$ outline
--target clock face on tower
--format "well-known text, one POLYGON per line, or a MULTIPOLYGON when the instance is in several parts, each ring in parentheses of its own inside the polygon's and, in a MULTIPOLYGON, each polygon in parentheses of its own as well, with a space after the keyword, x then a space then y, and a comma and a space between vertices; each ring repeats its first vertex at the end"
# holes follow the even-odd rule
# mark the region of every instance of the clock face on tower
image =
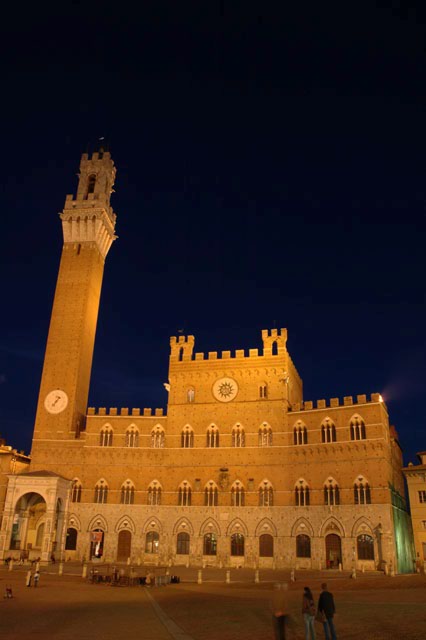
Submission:
POLYGON ((63 411, 67 407, 68 403, 68 397, 64 390, 59 389, 55 389, 47 394, 46 399, 45 397, 44 405, 47 411, 52 414, 57 414, 63 411))
POLYGON ((213 396, 218 400, 222 402, 229 402, 233 400, 236 396, 238 392, 238 385, 236 381, 231 378, 225 377, 217 380, 214 384, 212 390, 213 396))

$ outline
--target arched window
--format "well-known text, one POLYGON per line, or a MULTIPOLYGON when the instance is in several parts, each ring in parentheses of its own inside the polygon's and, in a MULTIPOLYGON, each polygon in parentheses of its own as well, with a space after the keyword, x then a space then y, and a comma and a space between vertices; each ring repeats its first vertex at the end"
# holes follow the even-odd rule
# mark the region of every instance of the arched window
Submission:
POLYGON ((340 505, 340 497, 339 486, 333 478, 329 478, 324 485, 324 504, 330 506, 340 505))
POLYGON ((191 506, 191 488, 188 482, 184 481, 180 486, 178 490, 178 505, 181 506, 191 506))
POLYGON ((244 535, 240 533, 235 533, 231 535, 231 556, 244 556, 244 535))
POLYGON ((98 504, 103 504, 107 503, 108 495, 108 487, 105 481, 103 480, 98 481, 98 482, 95 487, 94 498, 94 502, 98 504))
POLYGON ((354 484, 354 502, 356 505, 363 504, 371 504, 371 492, 369 484, 363 477, 359 477, 357 481, 354 484))
POLYGON ((219 432, 218 428, 214 425, 211 425, 207 430, 206 446, 209 448, 215 448, 219 447, 219 432))
POLYGON ((146 534, 145 547, 145 553, 150 554, 159 554, 159 533, 155 531, 150 531, 146 534))
POLYGON ((216 485, 212 480, 205 486, 204 493, 204 506, 218 506, 218 490, 216 485))
POLYGON ((134 504, 134 498, 135 490, 133 485, 131 481, 127 480, 121 487, 120 499, 120 503, 128 505, 134 504))
POLYGON ((216 556, 217 552, 217 538, 215 533, 205 533, 203 540, 203 555, 212 556, 216 556))
POLYGON ((176 553, 180 555, 189 555, 190 549, 190 537, 189 533, 185 532, 180 532, 177 536, 177 549, 176 553))
POLYGON ((266 383, 262 383, 259 387, 259 397, 262 399, 267 399, 268 395, 268 388, 266 383))
POLYGON ((295 487, 295 502, 296 506, 309 506, 310 502, 310 495, 309 488, 306 482, 302 479, 298 481, 295 487))
POLYGON ((152 481, 148 488, 148 505, 161 505, 161 496, 162 490, 160 484, 156 481, 152 481))
POLYGON ((245 445, 245 432, 243 427, 239 424, 237 424, 232 430, 232 446, 235 447, 244 447, 245 445))
POLYGON ((264 480, 262 484, 260 485, 259 490, 259 506, 273 506, 273 490, 272 486, 268 480, 264 480))
POLYGON ((296 536, 296 557, 301 558, 311 558, 311 541, 309 536, 305 534, 300 534, 296 536))
POLYGON ((186 425, 182 431, 181 436, 181 444, 182 448, 192 448, 194 445, 194 433, 192 429, 189 425, 186 425))
POLYGON ((269 534, 262 534, 259 538, 259 557, 273 557, 273 549, 274 545, 273 536, 269 534))
POLYGON ((81 483, 78 479, 74 479, 72 484, 71 495, 71 502, 76 503, 80 503, 81 501, 81 497, 82 487, 81 483))
POLYGON ((131 425, 126 432, 126 447, 138 447, 139 445, 139 433, 136 427, 132 426, 131 425))
POLYGON ((365 424, 362 418, 358 416, 354 416, 350 422, 350 428, 351 440, 362 440, 366 439, 366 431, 365 424))
POLYGON ((195 391, 193 387, 189 387, 187 390, 187 402, 189 403, 193 403, 195 399, 195 391))
POLYGON ((365 534, 362 534, 357 537, 357 554, 359 560, 375 560, 374 551, 374 542, 373 538, 369 535, 365 534))
POLYGON ((241 507, 245 505, 245 491, 243 486, 240 481, 235 481, 231 488, 231 506, 241 507))
POLYGON ((71 551, 76 550, 77 546, 77 542, 78 532, 74 527, 71 527, 67 529, 66 537, 65 550, 69 550, 71 551))
POLYGON ((96 182, 96 174, 92 174, 88 176, 87 189, 87 195, 90 194, 94 193, 96 182))
POLYGON ((165 437, 164 430, 161 426, 162 425, 158 425, 154 427, 154 428, 151 432, 151 444, 152 448, 164 448, 165 441, 165 437))
POLYGON ((294 444, 297 445, 303 445, 308 444, 308 435, 306 426, 300 421, 298 421, 294 427, 294 444))
POLYGON ((268 423, 263 423, 263 424, 259 429, 258 438, 259 436, 259 446, 264 447, 268 446, 272 446, 272 430, 269 425, 266 424, 268 423))
POLYGON ((330 418, 325 418, 321 426, 321 437, 323 443, 327 443, 336 442, 336 428, 333 422, 330 418))
POLYGON ((111 427, 105 427, 101 430, 100 435, 100 446, 106 447, 107 446, 112 446, 113 440, 113 431, 111 427))

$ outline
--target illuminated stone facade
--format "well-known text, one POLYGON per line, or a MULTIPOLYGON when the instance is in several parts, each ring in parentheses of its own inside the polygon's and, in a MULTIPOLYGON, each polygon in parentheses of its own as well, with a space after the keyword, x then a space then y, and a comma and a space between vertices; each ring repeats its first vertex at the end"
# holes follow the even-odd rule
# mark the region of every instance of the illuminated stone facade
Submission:
POLYGON ((160 409, 86 408, 94 341, 105 257, 114 238, 115 216, 109 203, 116 170, 108 152, 83 155, 76 200, 68 195, 62 217, 64 245, 51 320, 33 439, 31 473, 14 480, 14 491, 7 496, 0 542, 3 552, 26 547, 25 527, 37 504, 39 516, 34 528, 43 525, 43 534, 33 536, 31 552, 48 559, 53 548, 61 557, 152 564, 182 563, 192 565, 317 568, 404 568, 394 529, 394 510, 399 509, 405 518, 401 451, 385 405, 379 394, 311 402, 303 401, 302 381, 287 350, 286 329, 262 330, 262 349, 196 353, 194 336, 171 337, 167 415, 160 409), (40 508, 40 495, 47 508, 40 508))
POLYGON ((412 463, 403 469, 407 481, 415 546, 416 554, 416 563, 417 567, 426 570, 426 451, 417 453, 418 459, 420 464, 414 465, 412 463))

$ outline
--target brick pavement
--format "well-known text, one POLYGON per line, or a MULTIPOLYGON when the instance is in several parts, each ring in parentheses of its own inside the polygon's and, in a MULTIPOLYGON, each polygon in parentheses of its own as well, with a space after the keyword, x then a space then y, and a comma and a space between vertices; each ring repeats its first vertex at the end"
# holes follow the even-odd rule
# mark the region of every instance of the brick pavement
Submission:
MULTIPOLYGON (((288 574, 278 572, 260 576, 268 580, 254 585, 253 572, 231 572, 231 584, 224 584, 224 571, 218 573, 203 571, 203 585, 196 584, 197 572, 189 570, 182 584, 149 589, 142 587, 114 587, 90 584, 78 575, 56 576, 56 567, 42 567, 40 585, 37 589, 25 587, 26 567, 18 567, 11 573, 0 567, 0 597, 7 583, 12 585, 15 597, 11 600, 0 599, 0 637, 4 640, 25 640, 43 635, 54 640, 89 639, 115 640, 123 634, 128 638, 141 637, 145 640, 244 640, 248 637, 258 640, 272 640, 270 613, 268 605, 273 578, 286 579, 288 574)), ((336 620, 339 640, 424 640, 426 625, 426 577, 422 575, 387 577, 367 574, 352 581, 349 576, 327 573, 328 583, 335 596, 338 613, 336 620)), ((300 609, 302 587, 308 583, 317 598, 323 575, 318 572, 296 573, 297 581, 290 587, 290 603, 293 622, 289 640, 304 639, 300 609)), ((322 640, 323 632, 318 628, 317 639, 322 640)), ((175 568, 174 573, 184 573, 175 568)))

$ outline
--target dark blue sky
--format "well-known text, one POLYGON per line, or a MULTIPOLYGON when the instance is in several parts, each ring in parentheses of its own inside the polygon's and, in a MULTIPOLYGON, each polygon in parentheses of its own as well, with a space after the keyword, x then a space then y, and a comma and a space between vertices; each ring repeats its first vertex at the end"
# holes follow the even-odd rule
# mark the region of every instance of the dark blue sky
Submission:
POLYGON ((59 216, 67 193, 75 193, 80 154, 100 136, 107 136, 119 172, 113 202, 118 218, 118 239, 107 258, 89 403, 94 406, 165 406, 169 338, 181 328, 195 335, 197 351, 261 347, 260 330, 278 325, 289 328, 289 350, 304 381, 305 400, 378 392, 383 393, 408 460, 426 447, 423 413, 426 399, 425 210, 425 10, 397 2, 341 3, 340 8, 313 2, 291 10, 280 3, 185 3, 142 2, 137 14, 116 5, 65 4, 44 10, 39 6, 3 22, 1 203, 2 221, 0 347, 0 431, 12 445, 29 450, 47 331, 62 243, 59 216))

